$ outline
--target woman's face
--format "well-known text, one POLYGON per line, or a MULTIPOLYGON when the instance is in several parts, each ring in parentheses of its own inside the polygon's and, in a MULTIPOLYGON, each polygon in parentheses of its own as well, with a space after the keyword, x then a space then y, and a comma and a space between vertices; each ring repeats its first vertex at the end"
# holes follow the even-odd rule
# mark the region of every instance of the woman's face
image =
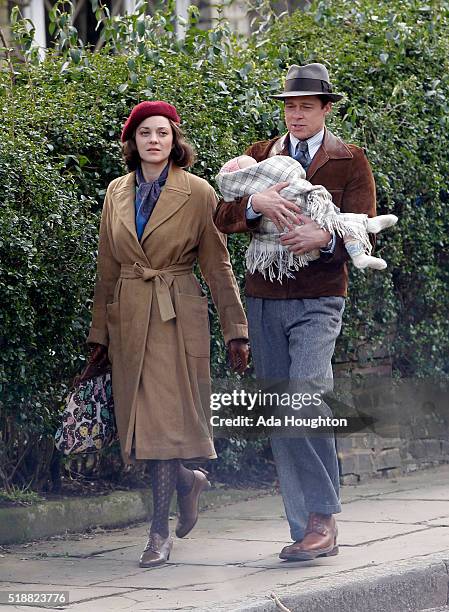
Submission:
POLYGON ((142 121, 136 129, 135 138, 137 149, 142 162, 160 165, 168 160, 173 146, 173 133, 168 118, 161 116, 151 116, 142 121))

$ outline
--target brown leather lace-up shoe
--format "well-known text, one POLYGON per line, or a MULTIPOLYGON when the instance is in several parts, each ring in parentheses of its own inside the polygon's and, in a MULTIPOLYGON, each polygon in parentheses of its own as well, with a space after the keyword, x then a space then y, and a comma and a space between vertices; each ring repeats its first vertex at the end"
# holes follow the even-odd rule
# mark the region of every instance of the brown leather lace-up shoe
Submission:
POLYGON ((169 535, 166 539, 156 533, 150 533, 148 541, 139 561, 139 566, 145 568, 156 567, 165 564, 168 559, 169 559, 171 550, 173 545, 173 540, 169 535))
POLYGON ((184 538, 193 528, 198 520, 199 504, 199 500, 201 493, 205 490, 209 489, 211 485, 204 473, 198 470, 193 470, 194 480, 192 487, 189 493, 185 495, 178 495, 178 499, 179 517, 175 532, 178 538, 184 538))
POLYGON ((283 548, 279 556, 282 559, 293 561, 310 560, 323 556, 333 556, 338 554, 339 550, 337 544, 337 539, 338 531, 335 519, 333 515, 326 515, 315 513, 310 513, 307 526, 303 540, 295 542, 283 548))

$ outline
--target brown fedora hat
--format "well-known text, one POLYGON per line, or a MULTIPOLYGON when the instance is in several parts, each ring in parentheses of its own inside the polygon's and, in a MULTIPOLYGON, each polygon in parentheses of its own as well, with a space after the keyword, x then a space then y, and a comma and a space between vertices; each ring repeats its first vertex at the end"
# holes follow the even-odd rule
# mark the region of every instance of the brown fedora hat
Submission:
POLYGON ((318 63, 314 63, 303 66, 293 65, 289 68, 286 78, 283 93, 269 96, 278 99, 283 99, 296 96, 319 95, 326 95, 333 102, 339 101, 344 97, 340 94, 332 93, 332 86, 329 81, 329 75, 325 65, 318 63))

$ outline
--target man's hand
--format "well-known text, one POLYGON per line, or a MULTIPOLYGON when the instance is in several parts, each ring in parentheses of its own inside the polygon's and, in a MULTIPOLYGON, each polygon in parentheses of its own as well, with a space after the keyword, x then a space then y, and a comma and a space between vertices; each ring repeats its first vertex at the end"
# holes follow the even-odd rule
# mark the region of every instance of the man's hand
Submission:
POLYGON ((233 370, 239 374, 243 374, 246 369, 247 369, 249 357, 249 345, 248 340, 242 339, 234 339, 229 342, 228 347, 230 364, 233 370))
POLYGON ((292 202, 282 197, 279 193, 282 189, 288 186, 289 182, 282 182, 271 187, 252 196, 251 203, 253 210, 264 215, 274 223, 281 233, 285 228, 297 222, 297 216, 300 211, 299 206, 292 202))
POLYGON ((297 218, 303 224, 294 226, 290 224, 290 231, 282 236, 280 239, 281 244, 286 247, 295 254, 300 255, 315 249, 326 247, 331 239, 331 234, 327 231, 320 228, 318 224, 307 216, 300 214, 297 218))

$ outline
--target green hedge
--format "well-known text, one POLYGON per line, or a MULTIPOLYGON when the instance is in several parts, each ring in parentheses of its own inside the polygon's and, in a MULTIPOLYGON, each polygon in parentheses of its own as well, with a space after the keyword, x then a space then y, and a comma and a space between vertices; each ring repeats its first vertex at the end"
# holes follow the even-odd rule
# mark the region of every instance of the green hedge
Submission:
MULTIPOLYGON (((328 65, 336 88, 348 97, 334 109, 329 126, 345 139, 365 147, 376 176, 379 212, 394 212, 401 218, 397 229, 379 238, 379 252, 390 262, 387 272, 351 272, 351 289, 339 351, 354 357, 360 342, 385 343, 386 334, 395 331, 391 349, 396 370, 403 375, 448 374, 449 327, 446 314, 448 298, 448 112, 448 2, 334 0, 316 3, 309 13, 298 12, 240 43, 223 23, 207 33, 197 29, 194 8, 184 44, 176 42, 169 13, 146 18, 141 11, 129 18, 107 19, 96 6, 106 41, 103 51, 93 53, 83 48, 58 6, 51 15, 56 47, 39 63, 24 24, 16 19, 15 32, 25 54, 20 63, 10 55, 0 74, 0 106, 3 120, 0 126, 0 342, 1 427, 0 460, 10 474, 32 437, 52 430, 55 412, 69 379, 82 364, 94 277, 96 242, 100 206, 108 182, 125 171, 120 158, 119 137, 123 122, 133 105, 144 99, 165 99, 177 105, 184 128, 199 154, 193 171, 211 181, 221 164, 256 140, 272 136, 283 129, 281 107, 267 95, 279 89, 288 64, 320 60, 328 65)), ((220 376, 227 374, 217 320, 213 319, 213 371, 220 376)), ((242 283, 245 236, 234 236, 228 241, 237 276, 242 283)), ((228 447, 229 465, 236 463, 232 444, 228 447)))
POLYGON ((48 143, 39 142, 42 134, 30 131, 17 132, 9 140, 4 133, 0 138, 0 293, 1 297, 0 322, 1 355, 0 360, 0 474, 15 473, 15 480, 21 487, 45 477, 47 466, 42 467, 38 453, 46 454, 45 435, 53 429, 55 417, 70 378, 79 362, 83 337, 88 322, 97 235, 96 218, 89 210, 93 202, 77 194, 73 178, 48 159, 48 143), (15 469, 20 459, 20 469, 15 469))

